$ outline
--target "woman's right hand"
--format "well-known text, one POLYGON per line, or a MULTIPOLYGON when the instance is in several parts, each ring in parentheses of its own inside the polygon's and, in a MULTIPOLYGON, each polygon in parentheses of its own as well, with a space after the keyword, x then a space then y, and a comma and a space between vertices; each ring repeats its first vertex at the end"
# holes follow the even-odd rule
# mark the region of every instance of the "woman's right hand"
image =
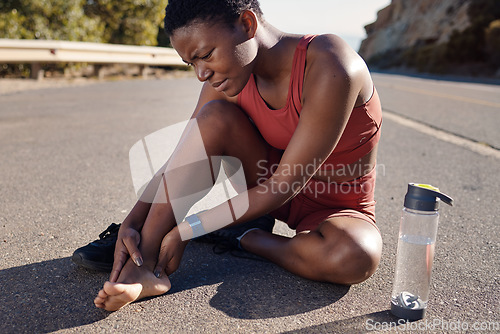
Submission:
POLYGON ((127 227, 122 224, 119 230, 114 254, 114 259, 113 266, 110 277, 110 282, 116 282, 122 269, 128 258, 130 256, 136 265, 140 267, 143 263, 142 256, 138 248, 140 241, 140 233, 135 229, 131 227, 127 227))

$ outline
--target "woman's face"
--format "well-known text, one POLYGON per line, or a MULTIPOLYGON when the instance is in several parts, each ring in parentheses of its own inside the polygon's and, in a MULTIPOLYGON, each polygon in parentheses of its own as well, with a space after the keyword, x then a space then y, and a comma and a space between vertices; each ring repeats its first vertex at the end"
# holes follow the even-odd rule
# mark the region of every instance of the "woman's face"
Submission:
POLYGON ((257 46, 255 41, 242 23, 238 20, 233 27, 221 23, 215 24, 211 22, 194 22, 184 27, 175 30, 171 38, 171 43, 185 62, 193 66, 198 79, 203 82, 207 81, 218 91, 224 92, 228 96, 235 96, 241 92, 251 75, 257 54, 257 46))

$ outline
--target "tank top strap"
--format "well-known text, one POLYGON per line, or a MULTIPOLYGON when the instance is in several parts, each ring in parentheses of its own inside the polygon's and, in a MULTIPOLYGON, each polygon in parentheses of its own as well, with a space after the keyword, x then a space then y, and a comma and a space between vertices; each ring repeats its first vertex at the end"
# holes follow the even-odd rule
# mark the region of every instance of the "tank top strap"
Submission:
POLYGON ((318 36, 319 35, 315 35, 307 34, 309 35, 304 35, 299 42, 298 47, 298 48, 303 49, 307 49, 307 48, 309 44, 314 38, 318 36))
POLYGON ((290 101, 289 102, 294 108, 298 114, 300 114, 302 98, 303 83, 304 79, 306 62, 307 54, 307 49, 310 43, 317 35, 306 35, 301 38, 298 44, 294 54, 291 75, 290 85, 289 90, 291 93, 289 96, 290 101))

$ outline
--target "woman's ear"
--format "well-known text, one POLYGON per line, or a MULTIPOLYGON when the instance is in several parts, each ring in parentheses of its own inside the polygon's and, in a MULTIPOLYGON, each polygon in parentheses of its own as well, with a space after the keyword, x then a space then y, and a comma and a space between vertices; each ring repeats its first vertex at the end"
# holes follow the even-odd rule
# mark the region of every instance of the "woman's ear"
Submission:
POLYGON ((259 22, 256 16, 253 12, 249 10, 244 10, 240 15, 240 16, 239 20, 243 27, 249 39, 251 39, 256 36, 255 35, 258 27, 259 22))

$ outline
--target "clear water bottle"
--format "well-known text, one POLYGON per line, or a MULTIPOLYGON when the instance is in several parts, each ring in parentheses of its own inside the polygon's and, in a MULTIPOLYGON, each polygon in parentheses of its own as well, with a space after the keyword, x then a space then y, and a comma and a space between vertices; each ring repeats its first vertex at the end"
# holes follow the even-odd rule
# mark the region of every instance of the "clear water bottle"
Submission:
POLYGON ((403 212, 400 225, 396 262, 395 276, 391 300, 391 312, 397 317, 411 321, 422 319, 426 311, 429 295, 431 273, 439 218, 438 207, 440 200, 451 206, 453 202, 452 198, 440 192, 438 188, 429 185, 409 183, 405 198, 403 212))

